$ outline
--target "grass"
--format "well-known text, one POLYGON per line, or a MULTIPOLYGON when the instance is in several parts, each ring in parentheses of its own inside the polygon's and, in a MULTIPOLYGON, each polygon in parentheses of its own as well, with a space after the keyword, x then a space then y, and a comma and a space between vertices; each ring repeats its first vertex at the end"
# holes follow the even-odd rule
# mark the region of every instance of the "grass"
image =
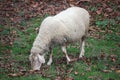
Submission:
MULTIPOLYGON (((80 60, 67 65, 65 61, 62 62, 64 63, 58 64, 57 62, 61 61, 64 55, 59 47, 54 48, 54 56, 53 60, 54 60, 53 64, 47 69, 44 70, 44 74, 45 74, 51 77, 46 77, 42 76, 39 74, 31 74, 26 76, 12 77, 8 76, 8 74, 12 73, 16 73, 20 71, 20 69, 23 70, 29 70, 30 68, 30 63, 28 59, 29 53, 30 55, 30 50, 32 46, 32 44, 37 34, 37 32, 36 30, 43 18, 34 18, 27 22, 23 22, 19 25, 25 29, 23 30, 16 28, 12 28, 10 29, 14 31, 17 32, 12 35, 18 35, 14 37, 16 38, 12 46, 8 48, 12 49, 11 50, 11 54, 4 54, 1 50, 0 57, 0 65, 2 65, 2 67, 0 67, 0 80, 50 80, 52 79, 53 80, 60 76, 60 77, 65 79, 68 78, 74 78, 74 80, 119 80, 120 78, 120 73, 115 72, 118 70, 120 70, 120 48, 119 46, 120 36, 116 34, 119 28, 116 29, 116 30, 109 34, 105 34, 103 31, 104 35, 104 39, 97 39, 93 37, 88 37, 87 41, 86 42, 85 51, 86 60, 80 60), (103 71, 105 70, 111 70, 109 71, 103 71), (110 56, 114 55, 113 56, 113 57, 110 56), (71 71, 71 72, 68 71, 72 70, 71 71), (56 69, 59 68, 61 69, 56 69)), ((79 44, 73 44, 75 45, 71 45, 67 48, 69 55, 76 57, 79 55, 79 48, 75 46, 79 44)), ((100 29, 105 28, 109 21, 105 20, 105 23, 104 21, 100 22, 101 21, 96 22, 96 25, 100 26, 104 26, 100 29)), ((4 31, 0 33, 6 33, 4 31)), ((114 25, 110 26, 113 27, 114 27, 114 25)), ((4 50, 2 46, 1 48, 4 50)), ((102 35, 101 33, 98 34, 102 35)))

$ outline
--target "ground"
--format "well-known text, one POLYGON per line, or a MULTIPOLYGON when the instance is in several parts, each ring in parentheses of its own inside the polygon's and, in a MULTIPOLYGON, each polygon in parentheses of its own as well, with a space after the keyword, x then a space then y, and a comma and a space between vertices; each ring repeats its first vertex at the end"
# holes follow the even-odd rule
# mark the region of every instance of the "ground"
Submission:
MULTIPOLYGON (((120 26, 119 22, 120 18, 119 10, 120 8, 119 4, 119 0, 95 0, 97 1, 89 0, 62 0, 58 2, 55 0, 47 0, 43 2, 38 0, 34 1, 25 0, 25 2, 23 1, 18 1, 14 0, 14 1, 9 0, 7 4, 5 1, 1 1, 0 4, 3 3, 8 6, 4 7, 2 6, 4 5, 0 5, 2 12, 0 18, 1 23, 0 28, 0 79, 3 80, 119 80, 120 78, 120 26), (67 47, 68 54, 72 60, 73 59, 75 60, 69 64, 66 64, 66 59, 64 55, 59 46, 55 47, 53 52, 54 54, 53 60, 53 64, 51 66, 47 66, 46 63, 42 66, 40 71, 34 71, 30 70, 31 66, 28 58, 30 53, 30 50, 32 46, 32 44, 38 32, 39 27, 44 18, 50 15, 54 15, 65 9, 70 6, 74 6, 72 5, 80 6, 88 10, 91 15, 91 19, 89 33, 88 37, 86 41, 85 50, 85 57, 82 59, 76 59, 79 55, 79 45, 78 43, 72 44, 67 47), (4 10, 15 10, 12 12, 8 11, 4 16, 4 10), (17 8, 16 5, 17 5, 19 6, 17 8), (14 7, 13 5, 14 3, 15 5, 14 7)), ((45 58, 47 62, 49 53, 45 58)))

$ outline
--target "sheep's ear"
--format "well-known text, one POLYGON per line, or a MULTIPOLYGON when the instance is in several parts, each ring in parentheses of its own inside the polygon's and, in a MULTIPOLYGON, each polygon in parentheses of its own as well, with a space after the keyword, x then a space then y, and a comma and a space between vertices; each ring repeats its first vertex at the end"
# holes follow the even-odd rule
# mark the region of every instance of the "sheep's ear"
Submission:
POLYGON ((39 61, 42 63, 46 63, 45 62, 44 56, 42 56, 38 54, 39 61))

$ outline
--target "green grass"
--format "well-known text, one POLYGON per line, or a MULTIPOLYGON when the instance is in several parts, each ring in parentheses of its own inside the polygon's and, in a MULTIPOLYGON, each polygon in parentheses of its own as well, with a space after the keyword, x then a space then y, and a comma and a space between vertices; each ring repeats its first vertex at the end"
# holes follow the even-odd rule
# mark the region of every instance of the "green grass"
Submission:
MULTIPOLYGON (((119 46, 120 36, 116 34, 116 30, 112 33, 108 34, 104 34, 104 39, 97 39, 93 37, 88 37, 85 48, 85 54, 86 60, 81 60, 73 62, 70 64, 66 64, 66 62, 64 60, 63 63, 58 64, 64 56, 63 52, 61 51, 60 47, 55 47, 53 53, 54 51, 53 63, 50 67, 44 70, 44 74, 48 75, 50 77, 45 77, 39 74, 30 74, 30 75, 15 77, 11 77, 7 75, 11 73, 16 73, 20 71, 20 69, 25 70, 29 70, 30 68, 30 63, 28 57, 30 53, 30 50, 32 46, 32 44, 37 34, 36 28, 39 27, 40 23, 43 19, 44 18, 34 18, 27 22, 23 22, 19 25, 25 28, 25 31, 23 31, 17 28, 12 28, 11 30, 17 31, 16 32, 17 37, 15 37, 15 40, 12 46, 8 48, 12 49, 11 50, 11 54, 4 54, 1 50, 0 57, 1 55, 0 60, 1 65, 6 65, 2 67, 0 67, 0 80, 50 80, 52 79, 53 80, 57 78, 57 76, 59 76, 65 79, 65 78, 70 77, 74 78, 74 80, 119 80, 120 78, 120 73, 117 73, 116 70, 120 70, 120 48, 119 46), (117 56, 112 58, 115 59, 115 62, 112 60, 111 55, 114 55, 117 56), (110 72, 103 72, 103 70, 110 70, 110 72), (58 66, 61 70, 62 71, 57 71, 58 66), (72 70, 69 74, 68 72, 71 68, 72 70), (115 68, 115 70, 111 70, 111 68, 115 68), (77 72, 77 74, 74 73, 77 72)), ((67 49, 69 55, 71 55, 75 57, 79 56, 79 47, 78 49, 79 44, 75 44, 73 45, 69 45, 67 49)), ((108 25, 107 21, 103 22, 99 22, 99 20, 96 24, 96 25, 101 26, 105 25, 105 27, 107 23, 108 25)), ((3 32, 0 33, 8 33, 3 31, 3 32)), ((111 25, 111 27, 113 26, 115 25, 111 25)))

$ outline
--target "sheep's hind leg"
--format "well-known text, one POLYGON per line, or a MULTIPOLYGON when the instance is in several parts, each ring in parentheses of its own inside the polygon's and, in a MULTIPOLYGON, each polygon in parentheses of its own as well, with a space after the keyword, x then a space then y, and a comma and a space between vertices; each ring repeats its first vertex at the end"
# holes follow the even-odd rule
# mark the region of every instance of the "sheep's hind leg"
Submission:
POLYGON ((67 53, 66 46, 62 46, 62 50, 65 55, 67 59, 67 64, 69 64, 70 60, 70 58, 69 58, 67 53))
POLYGON ((85 38, 84 36, 81 40, 80 45, 80 53, 79 58, 82 58, 84 56, 85 50, 84 51, 85 43, 85 38))
POLYGON ((53 56, 52 51, 51 49, 50 53, 49 62, 48 60, 47 65, 51 65, 52 63, 52 54, 53 56))

